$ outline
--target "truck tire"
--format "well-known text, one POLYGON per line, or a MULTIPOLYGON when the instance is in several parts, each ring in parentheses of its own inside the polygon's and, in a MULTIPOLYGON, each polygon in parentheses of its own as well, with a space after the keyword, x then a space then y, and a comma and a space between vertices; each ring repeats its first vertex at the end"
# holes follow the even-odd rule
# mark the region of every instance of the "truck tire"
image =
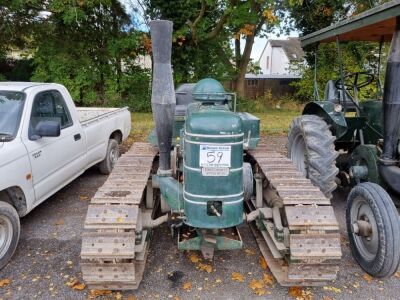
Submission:
POLYGON ((350 245, 354 257, 358 263, 366 272, 375 277, 384 278, 391 276, 397 271, 400 261, 400 230, 399 217, 395 206, 389 194, 380 186, 374 183, 366 182, 354 187, 349 194, 346 211, 346 222, 350 245))
POLYGON ((16 210, 13 206, 8 203, 4 202, 0 202, 0 271, 8 263, 14 253, 18 243, 20 232, 20 219, 18 214, 16 210))
POLYGON ((118 143, 115 139, 110 139, 108 143, 107 151, 105 159, 99 163, 99 169, 101 173, 105 175, 109 175, 112 171, 119 157, 119 148, 118 143))
POLYGON ((315 186, 319 187, 326 197, 332 198, 332 192, 338 187, 335 178, 339 171, 336 165, 336 160, 338 153, 335 149, 335 138, 329 129, 329 125, 320 117, 313 115, 303 115, 294 119, 289 129, 287 149, 288 151, 288 158, 292 160, 297 169, 307 176, 315 186))

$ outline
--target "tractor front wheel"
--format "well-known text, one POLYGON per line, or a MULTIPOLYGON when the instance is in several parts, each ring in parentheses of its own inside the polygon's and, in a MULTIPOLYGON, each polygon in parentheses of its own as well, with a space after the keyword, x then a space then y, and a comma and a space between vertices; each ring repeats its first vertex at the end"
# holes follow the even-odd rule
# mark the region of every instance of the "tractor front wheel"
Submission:
POLYGON ((387 192, 380 186, 374 183, 366 182, 358 185, 353 188, 348 197, 346 213, 346 222, 350 245, 354 257, 359 264, 366 272, 375 277, 384 278, 393 275, 397 270, 400 260, 400 230, 399 217, 396 208, 387 192))
POLYGON ((289 129, 288 142, 287 148, 288 152, 288 156, 299 171, 309 178, 314 185, 319 187, 326 197, 331 198, 333 192, 337 186, 335 179, 339 171, 336 165, 336 160, 338 153, 335 149, 335 138, 329 129, 329 125, 320 117, 313 115, 303 115, 294 119, 289 129))

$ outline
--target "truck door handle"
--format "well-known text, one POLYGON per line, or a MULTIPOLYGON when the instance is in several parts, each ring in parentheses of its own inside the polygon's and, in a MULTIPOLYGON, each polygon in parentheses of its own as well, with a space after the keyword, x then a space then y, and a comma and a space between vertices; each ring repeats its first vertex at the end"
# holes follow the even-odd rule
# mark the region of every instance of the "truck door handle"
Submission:
POLYGON ((77 141, 81 139, 81 135, 79 134, 75 134, 74 136, 74 140, 77 141))

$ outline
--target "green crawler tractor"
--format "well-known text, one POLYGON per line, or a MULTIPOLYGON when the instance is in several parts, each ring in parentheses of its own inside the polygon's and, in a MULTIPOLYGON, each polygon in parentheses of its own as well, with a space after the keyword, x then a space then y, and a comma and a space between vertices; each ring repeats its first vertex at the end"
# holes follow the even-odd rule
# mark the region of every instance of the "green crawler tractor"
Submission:
POLYGON ((303 46, 316 45, 323 43, 336 42, 339 56, 339 69, 338 80, 329 80, 326 84, 324 99, 319 98, 316 82, 314 94, 316 99, 306 105, 302 115, 294 120, 291 125, 288 138, 288 155, 298 169, 312 181, 330 199, 334 190, 339 186, 353 186, 347 201, 346 220, 349 239, 353 255, 362 268, 371 275, 378 277, 388 277, 398 270, 400 259, 400 234, 399 215, 392 199, 394 195, 400 194, 400 145, 399 141, 400 119, 400 1, 395 0, 303 37, 301 41, 303 46), (375 74, 370 72, 359 72, 345 75, 344 68, 341 59, 341 44, 349 41, 380 42, 379 61, 381 58, 382 44, 391 41, 391 46, 388 57, 384 87, 383 92, 380 86, 380 77, 379 70, 375 74), (377 84, 377 95, 370 95, 370 100, 360 100, 359 95, 366 86, 377 84))
POLYGON ((281 285, 321 285, 335 280, 341 255, 339 228, 330 200, 301 173, 295 167, 289 159, 262 144, 260 140, 259 119, 248 113, 236 111, 234 95, 227 93, 219 82, 208 77, 195 84, 186 84, 174 90, 171 63, 172 21, 150 21, 153 57, 152 107, 156 130, 149 136, 149 143, 135 143, 117 162, 110 176, 91 200, 84 225, 85 231, 82 239, 81 266, 84 279, 91 288, 120 290, 137 288, 142 278, 153 229, 163 223, 167 223, 174 234, 178 249, 200 251, 205 258, 211 259, 216 251, 236 250, 242 248, 243 243, 238 226, 244 222, 249 223, 269 267, 281 285))

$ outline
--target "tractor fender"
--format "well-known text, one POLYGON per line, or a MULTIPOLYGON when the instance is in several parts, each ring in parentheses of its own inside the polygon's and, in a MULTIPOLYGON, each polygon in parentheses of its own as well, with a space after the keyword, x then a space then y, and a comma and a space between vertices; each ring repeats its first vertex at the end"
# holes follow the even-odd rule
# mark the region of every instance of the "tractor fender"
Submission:
POLYGON ((327 101, 320 101, 316 102, 310 102, 304 107, 302 115, 316 115, 323 119, 325 122, 331 126, 330 131, 331 129, 333 135, 336 136, 336 139, 339 139, 346 134, 348 127, 345 117, 344 112, 336 112, 334 108, 335 108, 335 104, 331 102, 327 101))

